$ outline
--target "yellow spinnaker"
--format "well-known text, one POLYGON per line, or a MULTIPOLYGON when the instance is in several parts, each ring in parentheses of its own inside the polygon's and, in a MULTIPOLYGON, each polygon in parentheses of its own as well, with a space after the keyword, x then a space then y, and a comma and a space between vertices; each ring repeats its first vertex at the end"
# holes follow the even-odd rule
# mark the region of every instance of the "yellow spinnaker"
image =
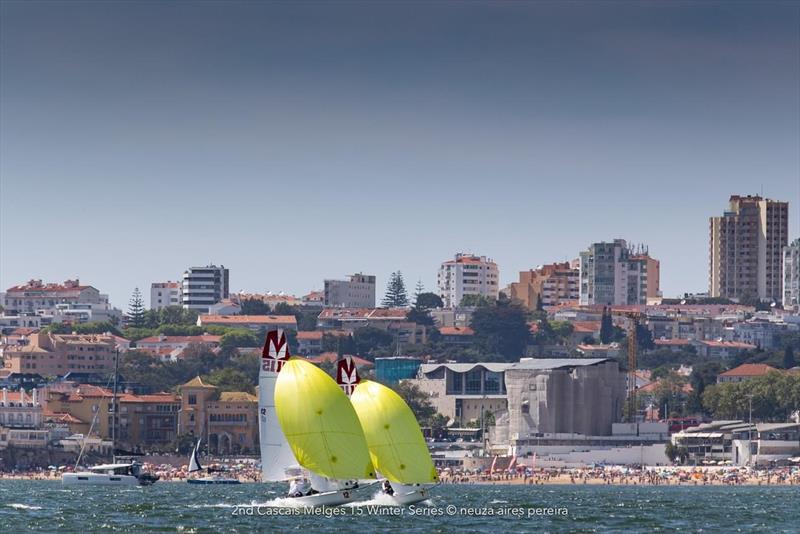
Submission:
POLYGON ((277 417, 284 434, 299 464, 313 472, 326 477, 338 480, 375 478, 375 471, 371 461, 363 431, 350 401, 332 378, 310 362, 297 358, 292 358, 283 365, 277 377, 275 388, 275 403, 277 417))
POLYGON ((372 381, 360 381, 350 399, 364 430, 373 464, 381 474, 391 481, 403 484, 428 483, 437 481, 438 477, 421 430, 412 411, 400 396, 388 387, 372 381))

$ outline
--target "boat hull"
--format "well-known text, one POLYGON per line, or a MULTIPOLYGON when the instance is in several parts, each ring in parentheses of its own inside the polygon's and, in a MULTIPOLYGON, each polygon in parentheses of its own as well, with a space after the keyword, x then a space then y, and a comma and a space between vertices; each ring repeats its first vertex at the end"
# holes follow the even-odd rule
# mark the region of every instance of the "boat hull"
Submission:
POLYGON ((335 506, 345 504, 354 500, 355 497, 352 489, 341 490, 321 493, 299 497, 294 497, 293 500, 298 503, 308 507, 335 506))
POLYGON ((395 483, 393 484, 394 494, 390 496, 397 504, 402 506, 414 504, 428 499, 430 490, 436 486, 414 485, 403 485, 395 483))
POLYGON ((103 473, 82 472, 76 473, 64 473, 62 476, 62 485, 92 485, 115 486, 133 486, 141 484, 138 478, 130 475, 115 475, 103 473))

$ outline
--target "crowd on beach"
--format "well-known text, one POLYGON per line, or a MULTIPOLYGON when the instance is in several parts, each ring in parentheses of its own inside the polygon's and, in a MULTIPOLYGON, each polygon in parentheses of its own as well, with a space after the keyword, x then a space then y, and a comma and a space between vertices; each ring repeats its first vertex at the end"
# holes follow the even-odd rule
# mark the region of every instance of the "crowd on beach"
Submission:
MULTIPOLYGON (((444 484, 504 484, 515 485, 576 484, 628 485, 800 485, 800 467, 785 467, 757 468, 733 466, 707 467, 653 467, 601 466, 577 468, 533 468, 520 466, 516 469, 490 473, 483 471, 461 471, 448 468, 439 470, 440 481, 444 484)), ((224 471, 226 476, 236 478, 243 483, 261 482, 261 468, 255 461, 227 462, 212 465, 215 469, 224 471)), ((71 472, 73 468, 49 466, 49 468, 20 471, 0 472, 0 479, 60 480, 62 472, 71 472)), ((166 464, 156 465, 145 463, 144 470, 159 476, 159 481, 180 482, 199 475, 188 473, 188 465, 176 466, 166 464)))
POLYGON ((520 484, 529 485, 564 484, 639 485, 800 485, 800 467, 781 467, 759 468, 732 466, 720 467, 654 467, 600 466, 598 467, 566 468, 535 468, 521 467, 517 469, 497 473, 479 472, 466 472, 446 470, 440 474, 441 482, 448 484, 520 484))

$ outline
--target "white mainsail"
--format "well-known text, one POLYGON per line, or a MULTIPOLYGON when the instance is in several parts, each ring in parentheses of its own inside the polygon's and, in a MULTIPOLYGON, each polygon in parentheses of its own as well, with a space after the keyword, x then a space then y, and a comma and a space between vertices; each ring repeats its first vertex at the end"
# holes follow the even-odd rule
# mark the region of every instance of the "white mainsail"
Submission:
POLYGON ((276 415, 274 395, 276 379, 281 368, 290 356, 286 336, 282 330, 268 332, 263 351, 259 376, 259 432, 263 482, 286 480, 286 467, 297 465, 297 461, 284 435, 276 415))
POLYGON ((192 451, 189 464, 188 471, 190 473, 202 470, 203 469, 199 461, 198 455, 201 442, 199 439, 196 446, 192 451))

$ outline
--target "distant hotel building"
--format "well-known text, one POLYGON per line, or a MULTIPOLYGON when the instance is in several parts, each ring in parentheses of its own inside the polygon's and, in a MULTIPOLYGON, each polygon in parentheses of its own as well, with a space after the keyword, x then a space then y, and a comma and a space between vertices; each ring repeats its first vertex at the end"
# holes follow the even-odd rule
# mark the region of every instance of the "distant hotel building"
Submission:
POLYGON ((447 308, 458 306, 465 295, 480 295, 494 300, 498 299, 499 287, 499 271, 496 263, 484 256, 477 256, 469 254, 458 253, 453 260, 443 262, 439 270, 437 279, 438 293, 447 308))
POLYGON ((782 288, 783 249, 788 243, 788 203, 764 199, 759 196, 741 196, 735 195, 730 197, 730 207, 721 217, 710 217, 710 258, 709 291, 711 296, 735 299, 751 297, 767 300, 780 301, 782 288))
POLYGON ((617 239, 612 242, 593 243, 587 250, 580 253, 580 305, 600 304, 605 305, 646 305, 648 298, 657 298, 660 294, 660 262, 650 257, 645 247, 634 248, 628 246, 625 240, 617 239))
POLYGON ((328 279, 324 280, 324 307, 330 307, 361 308, 374 308, 376 300, 376 276, 357 273, 352 275, 346 280, 338 280, 328 279))
POLYGON ((44 284, 41 280, 31 280, 24 284, 9 288, 4 295, 2 301, 5 316, 43 316, 56 317, 58 321, 66 319, 80 322, 109 320, 113 314, 119 316, 118 311, 111 308, 107 294, 102 294, 94 287, 80 284, 79 279, 65 281, 63 284, 51 283, 44 284))
POLYGON ((169 281, 168 282, 154 283, 151 284, 150 300, 150 309, 157 310, 170 306, 182 306, 182 283, 169 281))
POLYGON ((207 313, 211 305, 229 297, 229 270, 221 266, 210 265, 205 267, 191 267, 183 273, 182 286, 182 304, 184 308, 196 310, 200 313, 207 313))
POLYGON ((57 334, 38 332, 19 340, 17 344, 5 346, 0 355, 4 361, 4 375, 15 373, 34 373, 44 376, 62 376, 70 372, 104 374, 111 372, 114 365, 114 355, 117 342, 115 337, 108 335, 86 334, 57 334))
POLYGON ((579 259, 572 262, 554 263, 541 266, 535 269, 519 272, 519 282, 512 282, 507 289, 508 296, 514 301, 519 303, 531 310, 535 309, 540 297, 543 306, 554 306, 567 303, 577 303, 580 295, 580 280, 579 259))
POLYGON ((791 245, 784 247, 783 252, 783 279, 782 300, 784 309, 792 309, 796 310, 800 309, 800 239, 796 239, 791 245))

